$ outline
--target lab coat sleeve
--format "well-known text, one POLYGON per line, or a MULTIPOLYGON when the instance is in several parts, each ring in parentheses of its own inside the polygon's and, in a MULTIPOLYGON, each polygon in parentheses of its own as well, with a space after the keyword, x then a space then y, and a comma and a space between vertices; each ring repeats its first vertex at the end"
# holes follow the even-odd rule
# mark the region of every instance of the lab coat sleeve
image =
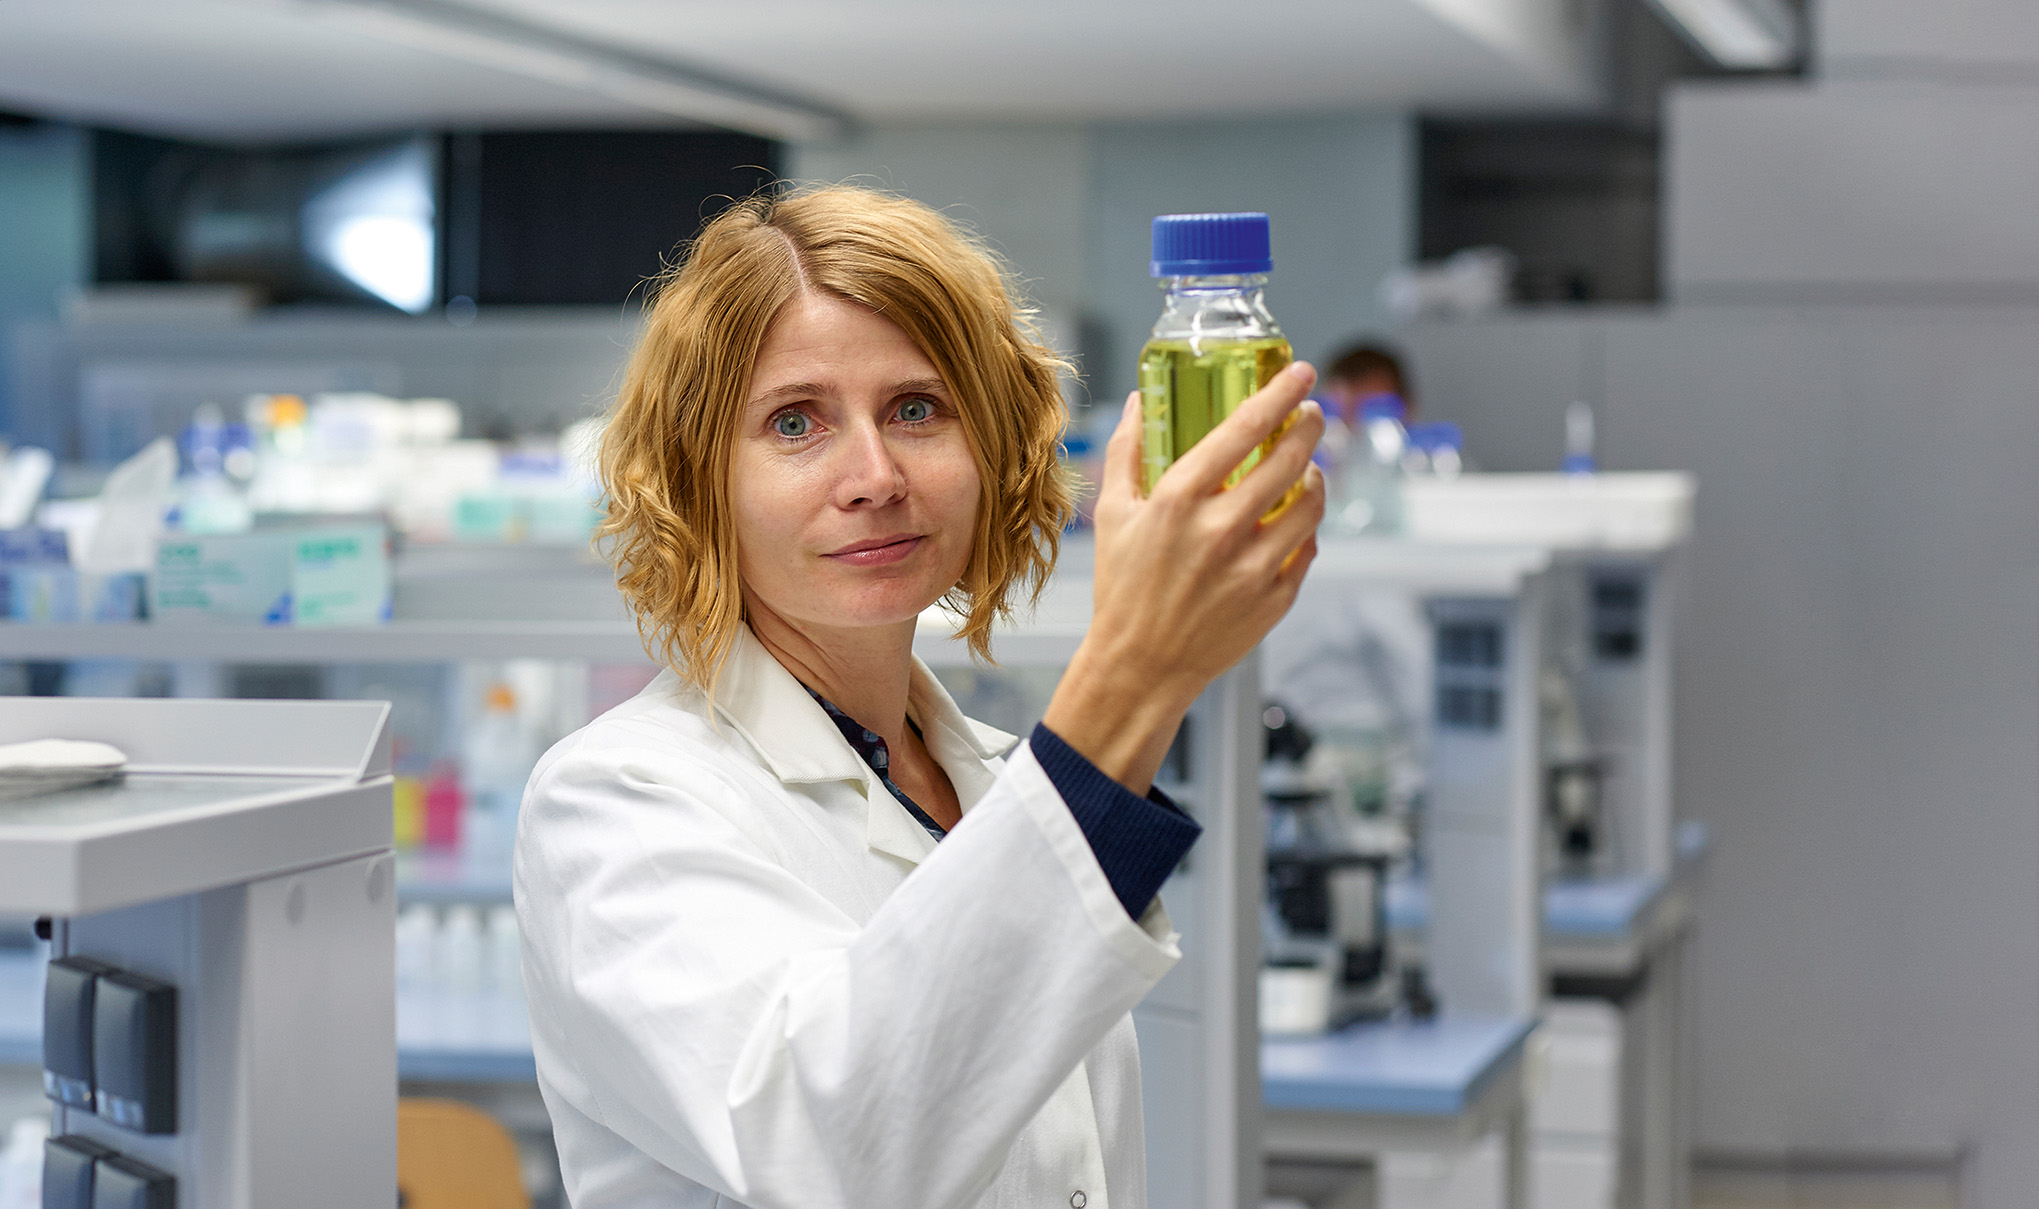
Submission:
POLYGON ((691 1179, 759 1209, 946 1209, 968 1205, 992 1181, 1019 1132, 1088 1053, 1180 957, 1159 907, 1129 918, 1064 803, 1028 748, 1014 752, 995 786, 862 926, 785 869, 739 820, 741 811, 785 807, 711 759, 676 766, 670 734, 658 741, 584 740, 539 767, 525 800, 515 872, 537 1046, 557 1094, 650 1157, 691 1179))

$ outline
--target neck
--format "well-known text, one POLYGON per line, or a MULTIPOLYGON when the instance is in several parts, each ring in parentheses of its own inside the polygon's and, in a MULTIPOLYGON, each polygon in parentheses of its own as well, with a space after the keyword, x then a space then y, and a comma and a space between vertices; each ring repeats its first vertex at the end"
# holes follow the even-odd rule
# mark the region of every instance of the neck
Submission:
POLYGON ((838 628, 811 625, 776 614, 746 592, 746 619, 753 634, 772 656, 797 679, 898 750, 904 740, 912 670, 913 620, 877 627, 838 628))

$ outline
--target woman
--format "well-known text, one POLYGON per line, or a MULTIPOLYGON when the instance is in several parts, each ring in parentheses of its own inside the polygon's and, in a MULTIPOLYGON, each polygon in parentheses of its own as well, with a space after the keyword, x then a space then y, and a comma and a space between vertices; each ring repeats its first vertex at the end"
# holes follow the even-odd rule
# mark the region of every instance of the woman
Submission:
POLYGON ((1182 460, 1149 498, 1138 497, 1137 399, 1127 400, 1099 503, 1094 623, 1027 744, 967 720, 910 651, 917 616, 938 600, 956 609, 980 654, 995 620, 1046 578, 1071 499, 1054 450, 1063 421, 1054 356, 1031 335, 992 259, 925 206, 860 190, 832 188, 744 202, 710 223, 658 294, 604 440, 603 471, 621 587, 669 668, 640 695, 562 742, 535 769, 521 816, 515 876, 535 1053, 570 1198, 577 1209, 735 1205, 774 1209, 1030 1206, 1137 1209, 1145 1203, 1138 1065, 1129 1011, 1180 955, 1154 894, 1197 830, 1150 782, 1189 704, 1287 609, 1311 557, 1323 492, 1307 458, 1321 428, 1307 367, 1287 371, 1182 460), (1239 487, 1220 492, 1222 477, 1301 404, 1298 422, 1239 487), (1264 524, 1260 515, 1302 476, 1304 501, 1264 524))

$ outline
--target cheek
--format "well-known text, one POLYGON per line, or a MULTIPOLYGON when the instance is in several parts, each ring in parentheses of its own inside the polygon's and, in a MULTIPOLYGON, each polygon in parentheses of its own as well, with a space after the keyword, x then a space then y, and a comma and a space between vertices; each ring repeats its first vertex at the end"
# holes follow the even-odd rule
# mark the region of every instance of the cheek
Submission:
POLYGON ((959 442, 958 447, 943 459, 933 481, 931 494, 945 522, 945 527, 962 539, 956 544, 959 568, 966 563, 975 534, 979 510, 984 506, 982 482, 967 445, 959 442))
POLYGON ((741 559, 747 568, 773 563, 775 554, 789 551, 793 539, 801 530, 805 507, 805 491, 800 480, 781 459, 746 457, 739 453, 731 462, 729 492, 731 515, 741 559))

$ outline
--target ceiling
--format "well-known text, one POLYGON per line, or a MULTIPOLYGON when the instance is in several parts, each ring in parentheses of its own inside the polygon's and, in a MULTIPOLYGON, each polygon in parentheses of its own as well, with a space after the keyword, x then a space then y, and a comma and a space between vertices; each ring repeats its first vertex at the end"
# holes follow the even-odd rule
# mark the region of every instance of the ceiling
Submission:
POLYGON ((1597 90, 1585 26, 1595 0, 1266 0, 1250 7, 1229 0, 409 0, 13 0, 0 6, 0 109, 188 137, 250 142, 317 138, 418 128, 677 125, 700 120, 793 139, 825 137, 845 124, 966 120, 1084 121, 1378 107, 1489 111, 1573 108, 1592 102, 1597 90))

